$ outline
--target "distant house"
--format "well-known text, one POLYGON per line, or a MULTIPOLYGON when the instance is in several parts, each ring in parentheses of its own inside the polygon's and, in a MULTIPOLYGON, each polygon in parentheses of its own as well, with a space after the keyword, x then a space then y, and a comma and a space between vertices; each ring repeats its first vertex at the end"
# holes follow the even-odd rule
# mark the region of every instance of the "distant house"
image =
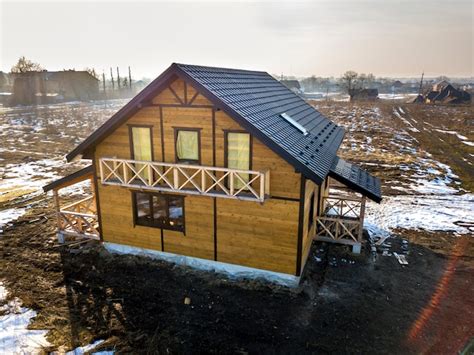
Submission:
POLYGON ((441 91, 446 87, 452 84, 445 80, 441 80, 433 85, 432 90, 435 91, 441 91))
POLYGON ((427 93, 422 99, 417 98, 414 102, 434 103, 451 104, 463 104, 470 103, 471 99, 471 95, 468 91, 461 89, 457 89, 451 84, 445 80, 444 80, 433 85, 432 90, 427 93))
POLYGON ((13 84, 13 90, 10 105, 22 104, 26 105, 33 104, 39 104, 64 101, 83 101, 99 99, 99 80, 86 71, 67 70, 67 71, 50 72, 48 71, 12 74, 14 79, 13 84))
POLYGON ((378 89, 372 88, 368 89, 354 89, 349 93, 350 97, 350 101, 358 100, 361 101, 370 101, 378 99, 378 89))
POLYGON ((392 86, 397 89, 401 88, 405 85, 399 80, 396 80, 393 84, 392 86))
POLYGON ((10 92, 12 85, 10 75, 7 73, 0 71, 0 92, 10 92))
POLYGON ((302 93, 301 85, 300 84, 298 80, 281 80, 281 83, 285 85, 287 88, 298 94, 302 93))

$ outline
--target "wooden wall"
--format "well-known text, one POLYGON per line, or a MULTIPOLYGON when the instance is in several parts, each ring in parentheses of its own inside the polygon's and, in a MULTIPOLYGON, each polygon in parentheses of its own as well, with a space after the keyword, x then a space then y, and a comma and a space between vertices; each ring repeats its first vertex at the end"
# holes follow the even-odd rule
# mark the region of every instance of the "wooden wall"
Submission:
MULTIPOLYGON (((180 232, 133 225, 131 191, 126 188, 98 184, 100 204, 102 233, 104 241, 124 244, 213 260, 291 274, 296 274, 300 188, 300 174, 296 173, 294 168, 254 137, 252 149, 252 170, 270 170, 270 193, 272 198, 263 203, 197 196, 185 196, 185 213, 186 235, 180 232)), ((97 146, 95 153, 96 165, 100 157, 130 158, 128 124, 153 125, 154 160, 158 161, 175 162, 174 127, 201 128, 201 165, 224 166, 224 130, 244 130, 241 126, 200 94, 196 96, 196 91, 182 80, 177 80, 152 100, 152 105, 144 107, 97 146), (215 162, 213 151, 215 132, 215 162)), ((309 245, 306 239, 304 246, 309 245)))
POLYGON ((302 250, 301 273, 303 270, 309 254, 312 242, 312 237, 314 236, 316 224, 315 219, 317 215, 318 195, 319 190, 319 186, 310 180, 306 179, 305 182, 304 209, 302 233, 302 250), (310 212, 311 208, 310 208, 312 198, 314 205, 313 210, 313 214, 311 217, 310 212), (313 223, 310 223, 310 219, 312 219, 313 223))

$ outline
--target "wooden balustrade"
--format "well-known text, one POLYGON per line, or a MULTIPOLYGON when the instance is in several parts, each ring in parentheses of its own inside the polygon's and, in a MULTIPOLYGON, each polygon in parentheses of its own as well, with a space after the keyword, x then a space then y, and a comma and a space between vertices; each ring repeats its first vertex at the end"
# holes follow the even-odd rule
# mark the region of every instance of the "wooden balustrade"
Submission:
POLYGON ((113 185, 152 191, 160 191, 209 196, 263 202, 269 194, 270 186, 269 171, 264 172, 194 165, 132 160, 109 158, 100 158, 100 182, 105 185, 113 185))
POLYGON ((360 199, 344 196, 331 196, 323 197, 324 206, 322 215, 316 218, 316 232, 314 238, 315 240, 333 242, 352 245, 356 245, 362 242, 363 225, 365 210, 365 196, 360 199))
POLYGON ((61 209, 57 212, 58 216, 58 232, 67 235, 84 237, 99 240, 98 220, 96 212, 96 205, 94 195, 86 198, 66 206, 61 209))

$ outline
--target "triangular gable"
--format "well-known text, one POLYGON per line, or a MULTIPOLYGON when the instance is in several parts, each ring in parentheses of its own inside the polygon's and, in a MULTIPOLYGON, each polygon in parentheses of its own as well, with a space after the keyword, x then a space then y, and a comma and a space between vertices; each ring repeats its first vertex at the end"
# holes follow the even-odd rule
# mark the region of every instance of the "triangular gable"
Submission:
MULTIPOLYGON (((337 158, 336 153, 342 141, 344 130, 327 119, 306 102, 267 73, 230 69, 193 66, 173 63, 170 67, 136 96, 68 155, 66 159, 70 161, 80 155, 86 158, 92 158, 92 148, 98 144, 145 105, 153 104, 155 97, 160 100, 160 94, 170 89, 173 95, 167 95, 170 104, 192 105, 201 104, 211 104, 224 112, 301 173, 318 184, 322 183, 331 170, 333 175, 338 175, 332 168, 337 158), (286 112, 309 131, 304 135, 289 122, 279 116, 286 112), (179 85, 189 85, 188 90, 183 90, 179 85), (178 77, 184 81, 177 81, 178 77)), ((362 187, 361 192, 365 193, 375 200, 380 200, 378 195, 362 187)), ((346 181, 353 185, 355 181, 346 181)))

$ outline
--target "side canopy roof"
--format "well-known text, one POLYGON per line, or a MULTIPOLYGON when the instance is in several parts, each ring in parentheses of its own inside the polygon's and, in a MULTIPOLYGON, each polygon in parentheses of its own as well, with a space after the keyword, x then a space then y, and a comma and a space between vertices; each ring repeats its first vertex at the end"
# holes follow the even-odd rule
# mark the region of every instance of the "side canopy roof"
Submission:
POLYGON ((93 148, 155 96, 175 79, 182 78, 190 84, 217 107, 229 115, 246 129, 308 178, 320 184, 329 173, 336 158, 336 154, 344 135, 344 129, 327 119, 304 100, 266 72, 208 67, 173 63, 170 67, 65 157, 70 161, 78 157, 91 158, 93 148))

